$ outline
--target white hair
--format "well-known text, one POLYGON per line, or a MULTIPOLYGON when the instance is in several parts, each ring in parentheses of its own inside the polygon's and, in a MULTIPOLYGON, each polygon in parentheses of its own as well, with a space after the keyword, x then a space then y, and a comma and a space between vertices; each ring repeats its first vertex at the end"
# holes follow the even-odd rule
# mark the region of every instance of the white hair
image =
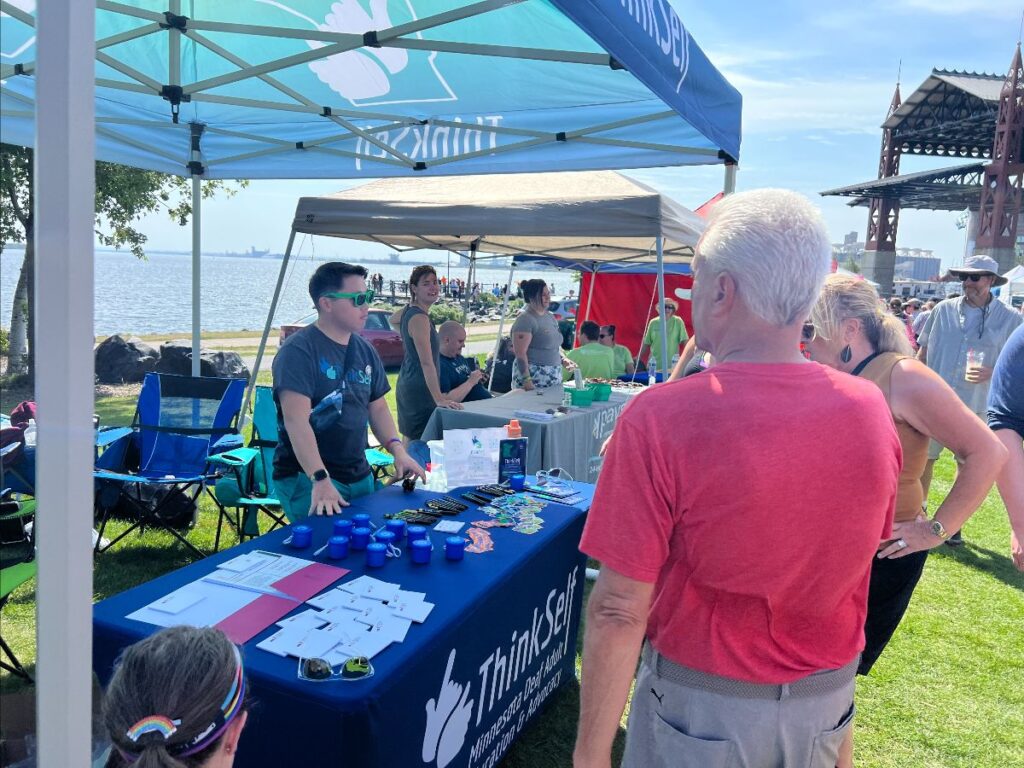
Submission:
POLYGON ((791 191, 779 189, 760 189, 727 196, 713 207, 707 227, 696 249, 695 266, 714 275, 727 272, 736 280, 738 294, 750 310, 768 323, 781 327, 805 320, 829 271, 831 256, 830 240, 820 212, 803 196, 791 191))

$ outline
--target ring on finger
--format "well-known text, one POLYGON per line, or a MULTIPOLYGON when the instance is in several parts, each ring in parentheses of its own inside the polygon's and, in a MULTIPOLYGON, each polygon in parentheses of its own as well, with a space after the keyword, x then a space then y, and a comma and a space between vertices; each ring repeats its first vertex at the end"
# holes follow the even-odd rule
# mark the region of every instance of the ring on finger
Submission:
POLYGON ((897 546, 901 550, 902 550, 908 547, 908 543, 903 539, 901 538, 896 541, 897 546))

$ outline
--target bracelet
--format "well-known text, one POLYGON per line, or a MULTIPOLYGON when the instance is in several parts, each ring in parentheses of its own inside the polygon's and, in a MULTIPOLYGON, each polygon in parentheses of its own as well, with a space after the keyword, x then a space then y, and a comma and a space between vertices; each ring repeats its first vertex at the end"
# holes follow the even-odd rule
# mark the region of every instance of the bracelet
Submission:
POLYGON ((397 437, 393 437, 386 441, 384 448, 390 450, 389 446, 393 443, 397 443, 402 444, 402 440, 397 437))

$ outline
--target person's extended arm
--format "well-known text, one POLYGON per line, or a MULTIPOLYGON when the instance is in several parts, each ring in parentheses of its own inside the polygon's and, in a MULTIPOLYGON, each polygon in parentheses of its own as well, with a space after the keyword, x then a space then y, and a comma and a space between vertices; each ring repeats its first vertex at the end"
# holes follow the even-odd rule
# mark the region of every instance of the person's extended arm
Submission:
POLYGON ((696 352, 696 344, 695 337, 690 337, 685 344, 682 354, 673 369, 669 377, 668 381, 674 381, 682 378, 684 370, 696 352))
POLYGON ((482 380, 483 376, 483 372, 479 369, 475 369, 470 372, 466 381, 462 384, 443 394, 454 402, 462 403, 476 384, 482 380))
MULTIPOLYGON (((894 417, 904 420, 920 432, 936 440, 951 450, 962 463, 952 488, 934 515, 949 534, 958 531, 980 504, 993 484, 1007 457, 1006 449, 980 419, 966 407, 952 389, 933 371, 913 361, 902 361, 893 369, 891 383, 891 401, 894 417)), ((922 519, 914 522, 894 523, 893 539, 901 538, 909 545, 901 550, 893 543, 879 554, 883 557, 899 557, 936 546, 943 541, 931 531, 931 521, 922 519)))
POLYGON ((430 321, 426 315, 418 314, 408 322, 408 329, 414 345, 428 390, 435 403, 438 407, 451 408, 461 408, 460 404, 446 397, 441 393, 439 381, 439 374, 434 362, 430 341, 430 321))
POLYGON ((515 357, 515 364, 520 374, 524 390, 533 390, 534 386, 530 377, 527 352, 532 339, 532 333, 513 332, 513 350, 515 357))
MULTIPOLYGON (((285 429, 297 460, 304 473, 308 476, 321 469, 326 468, 320 455, 315 435, 309 421, 311 410, 311 401, 308 396, 289 390, 281 390, 278 396, 281 407, 285 429)), ((335 514, 348 505, 329 478, 312 483, 310 514, 335 514)))
POLYGON ((389 321, 392 327, 400 327, 401 321, 409 305, 404 305, 398 309, 389 316, 389 321))
POLYGON ((580 714, 577 738, 573 758, 573 768, 609 768, 611 764, 611 751, 630 689, 645 634, 654 585, 629 578, 604 565, 588 600, 582 667, 580 714))
POLYGON ((398 436, 392 415, 384 397, 380 397, 370 403, 368 408, 369 414, 368 418, 370 427, 379 443, 395 457, 395 477, 402 478, 410 474, 415 475, 425 482, 425 473, 422 467, 409 456, 404 445, 398 436))

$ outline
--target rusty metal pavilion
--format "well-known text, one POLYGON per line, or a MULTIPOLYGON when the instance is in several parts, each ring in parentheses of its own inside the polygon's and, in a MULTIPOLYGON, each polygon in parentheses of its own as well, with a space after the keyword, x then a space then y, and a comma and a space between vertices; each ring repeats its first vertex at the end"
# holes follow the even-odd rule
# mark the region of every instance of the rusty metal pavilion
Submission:
POLYGON ((851 197, 850 205, 870 207, 863 267, 865 277, 880 284, 883 293, 892 291, 900 208, 970 212, 968 240, 975 240, 974 251, 992 256, 1004 273, 1014 266, 1024 173, 1024 71, 1019 42, 1006 76, 942 70, 937 69, 904 101, 897 85, 883 129, 877 180, 829 190, 820 194, 851 197), (970 163, 901 175, 899 171, 900 157, 905 154, 971 159, 970 163))

